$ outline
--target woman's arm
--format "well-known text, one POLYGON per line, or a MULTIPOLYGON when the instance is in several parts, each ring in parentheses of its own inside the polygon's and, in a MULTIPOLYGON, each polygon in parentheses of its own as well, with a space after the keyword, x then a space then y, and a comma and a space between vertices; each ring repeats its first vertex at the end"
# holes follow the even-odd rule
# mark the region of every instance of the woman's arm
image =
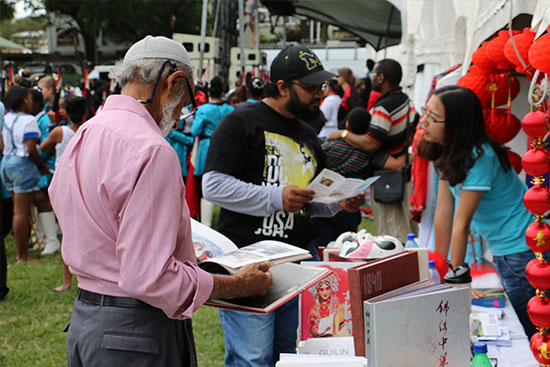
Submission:
POLYGON ((470 230, 470 224, 474 214, 485 191, 462 191, 453 221, 451 243, 451 261, 453 268, 458 267, 464 260, 466 252, 468 237, 470 230))
POLYGON ((26 139, 25 142, 27 146, 27 149, 29 153, 29 159, 36 165, 39 170, 41 174, 47 174, 51 173, 51 172, 41 158, 38 152, 37 145, 37 139, 26 139))
POLYGON ((451 237, 452 224, 454 209, 454 199, 448 185, 447 180, 439 180, 437 203, 435 214, 434 228, 435 236, 435 251, 442 255, 445 258, 447 258, 451 237))
POLYGON ((42 143, 40 146, 40 150, 44 152, 53 152, 56 144, 61 142, 63 138, 63 130, 61 126, 57 126, 59 127, 54 128, 42 143))

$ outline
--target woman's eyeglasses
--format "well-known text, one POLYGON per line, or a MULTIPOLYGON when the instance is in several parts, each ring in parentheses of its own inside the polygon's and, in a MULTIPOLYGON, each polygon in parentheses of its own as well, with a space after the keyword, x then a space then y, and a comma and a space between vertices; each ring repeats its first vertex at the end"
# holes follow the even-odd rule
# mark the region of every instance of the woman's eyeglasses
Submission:
POLYGON ((428 110, 426 106, 424 106, 421 108, 423 116, 427 119, 429 123, 444 123, 447 121, 443 120, 437 120, 433 117, 433 113, 429 110, 428 110))

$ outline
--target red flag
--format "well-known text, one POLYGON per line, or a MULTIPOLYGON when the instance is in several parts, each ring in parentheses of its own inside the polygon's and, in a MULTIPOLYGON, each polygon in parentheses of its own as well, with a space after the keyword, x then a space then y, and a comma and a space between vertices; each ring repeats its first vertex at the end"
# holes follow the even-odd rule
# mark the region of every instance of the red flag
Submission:
POLYGON ((198 146, 200 139, 196 138, 191 152, 188 156, 188 172, 187 179, 185 185, 185 199, 187 203, 190 213, 190 217, 196 217, 199 212, 200 206, 200 192, 198 187, 198 183, 194 175, 194 165, 195 165, 198 146))

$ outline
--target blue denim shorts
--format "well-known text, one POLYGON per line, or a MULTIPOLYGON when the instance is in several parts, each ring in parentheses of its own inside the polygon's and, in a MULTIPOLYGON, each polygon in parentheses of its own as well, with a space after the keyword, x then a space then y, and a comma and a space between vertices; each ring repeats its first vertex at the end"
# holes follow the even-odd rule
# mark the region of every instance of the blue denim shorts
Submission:
POLYGON ((19 194, 23 193, 36 192, 40 190, 40 173, 34 163, 27 157, 21 157, 13 155, 8 155, 3 157, 0 170, 2 180, 7 190, 19 194))

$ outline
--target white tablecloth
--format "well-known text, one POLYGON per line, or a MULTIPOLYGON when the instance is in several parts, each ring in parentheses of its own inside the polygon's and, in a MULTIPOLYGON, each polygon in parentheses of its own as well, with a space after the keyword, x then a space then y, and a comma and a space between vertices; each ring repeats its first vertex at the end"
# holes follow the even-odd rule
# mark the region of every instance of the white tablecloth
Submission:
MULTIPOLYGON (((505 294, 505 299, 504 316, 499 322, 501 326, 507 326, 509 329, 512 343, 512 347, 499 347, 501 355, 488 355, 498 359, 498 367, 539 367, 540 365, 535 359, 529 347, 529 341, 517 316, 509 300, 505 294)), ((473 278, 472 285, 473 288, 491 288, 502 287, 498 275, 493 273, 473 278)))

